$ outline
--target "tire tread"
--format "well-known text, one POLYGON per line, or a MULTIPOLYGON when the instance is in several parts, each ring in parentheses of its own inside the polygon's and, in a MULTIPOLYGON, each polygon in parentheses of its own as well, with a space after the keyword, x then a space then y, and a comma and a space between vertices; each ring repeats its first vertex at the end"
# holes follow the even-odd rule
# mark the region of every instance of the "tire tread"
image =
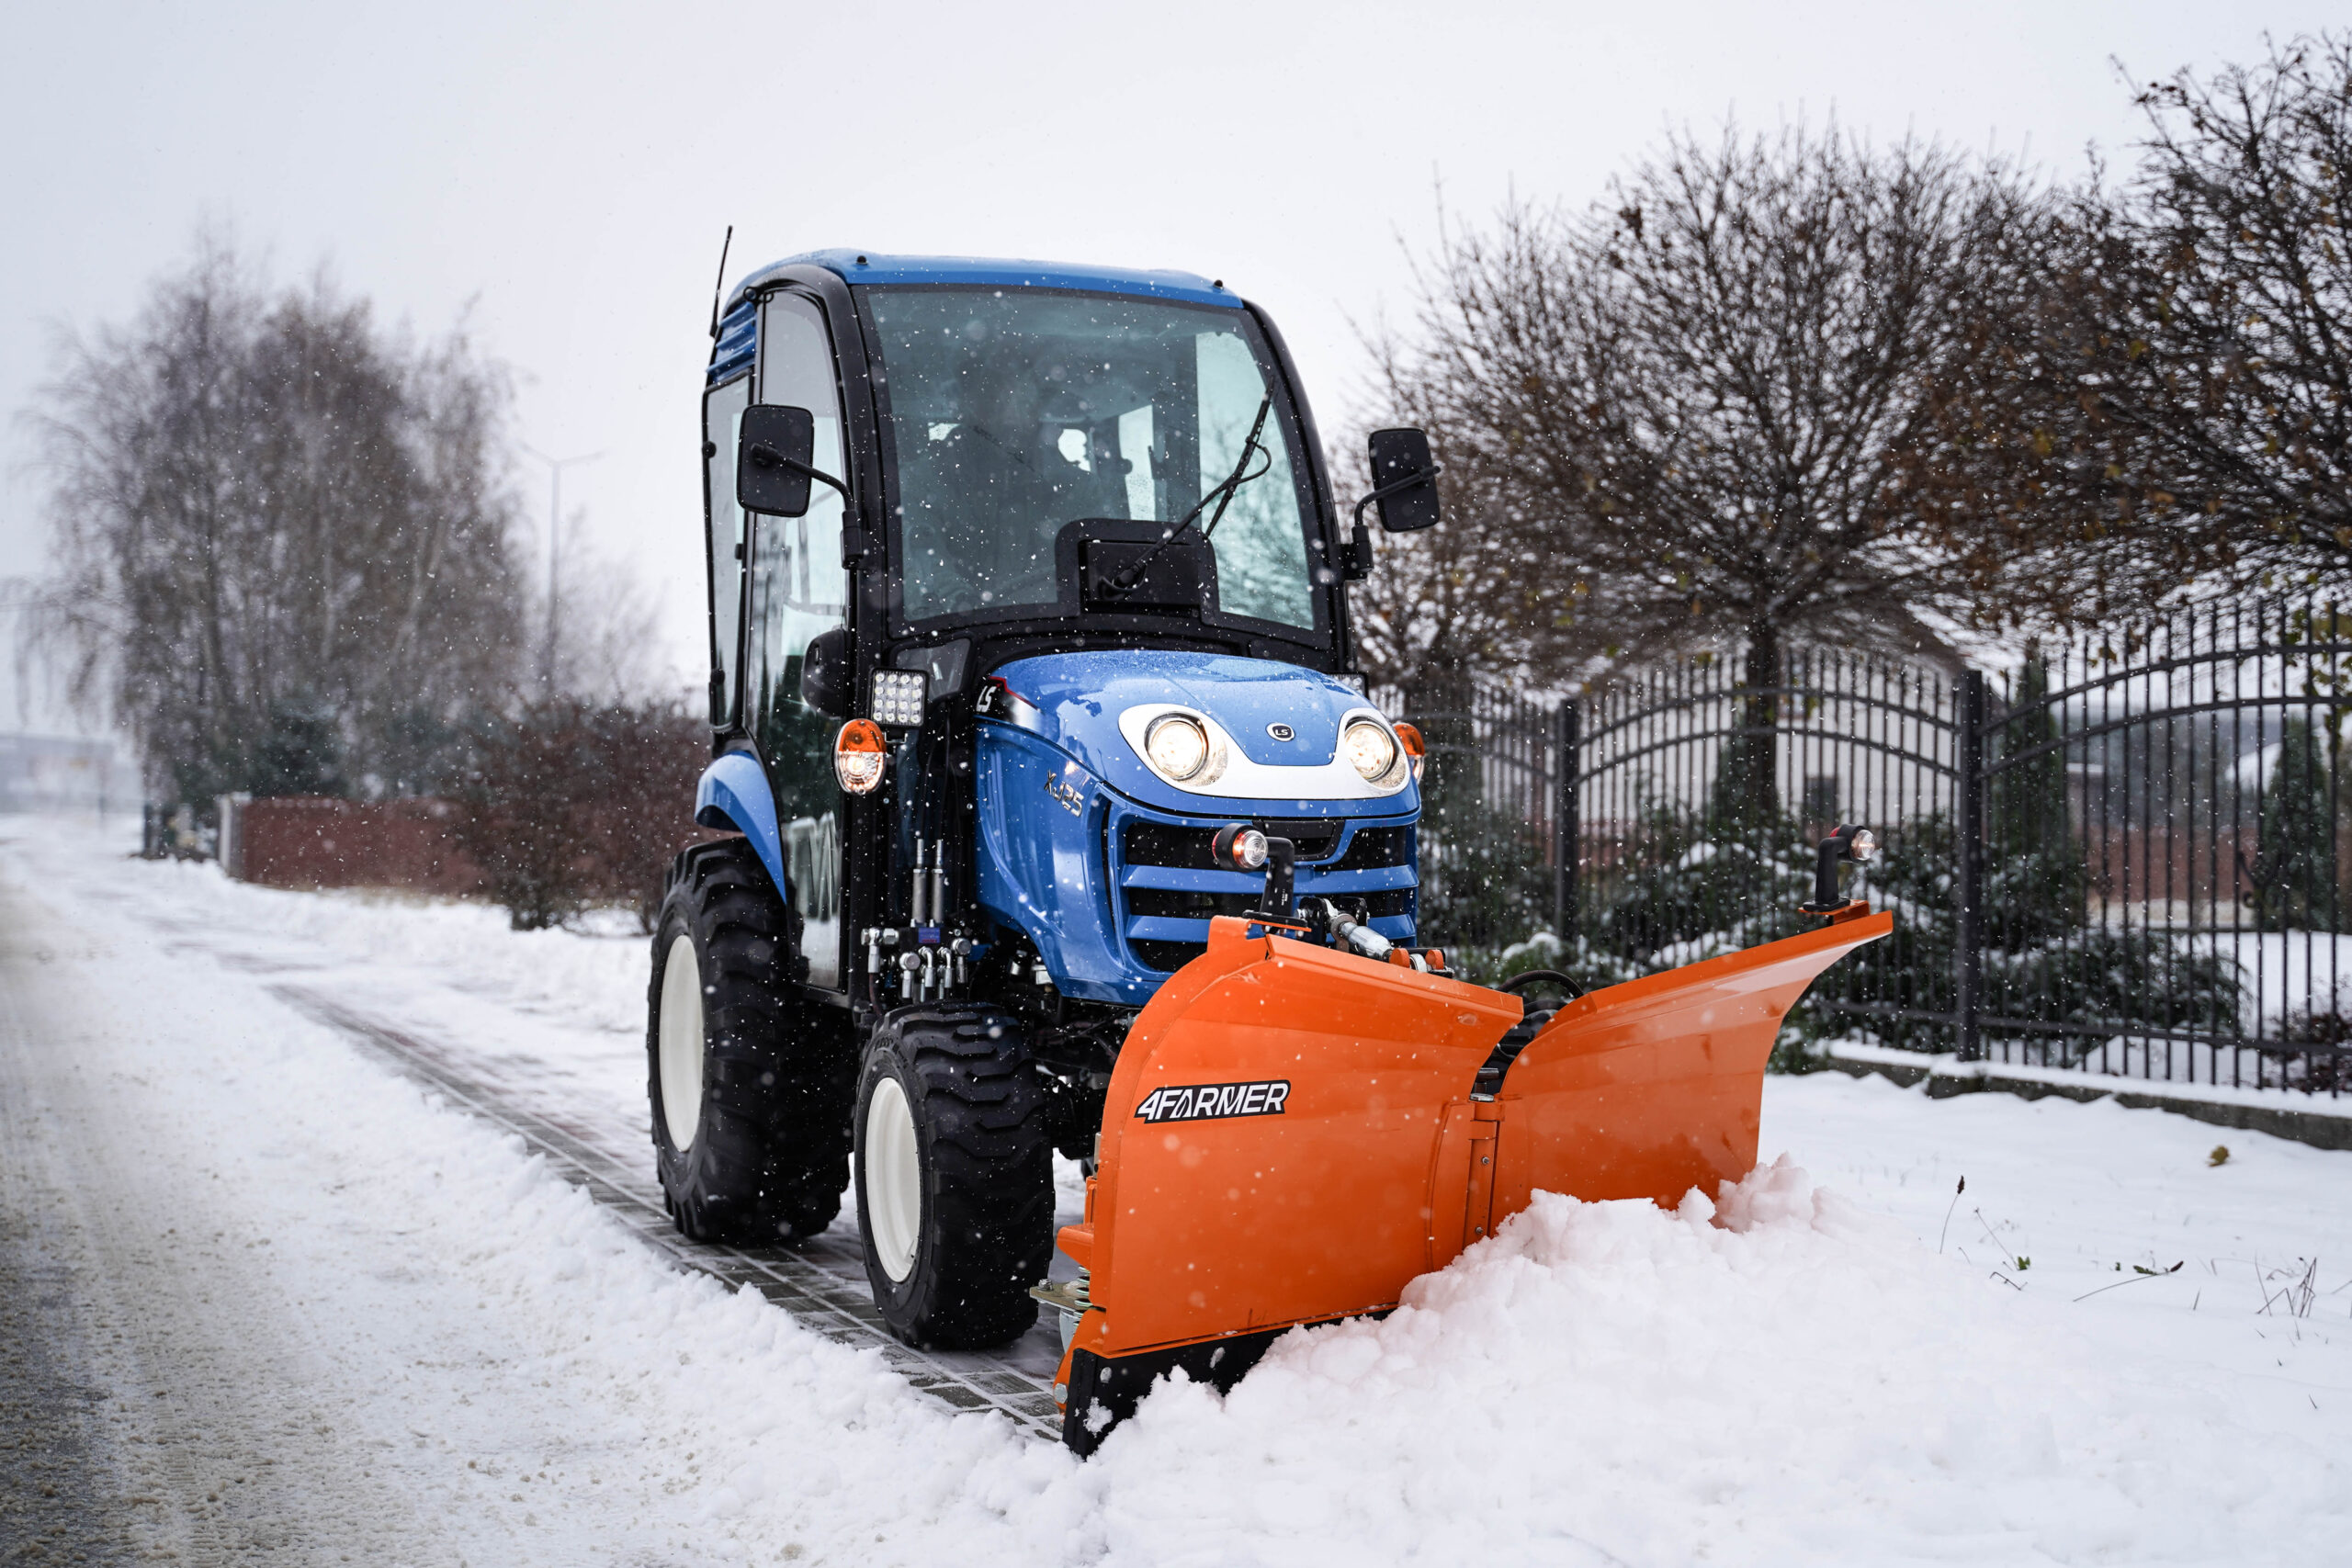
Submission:
POLYGON ((895 1333, 929 1348, 978 1348, 1007 1343, 1035 1324, 1038 1308, 1027 1289, 1045 1278, 1051 1260, 1055 1207, 1049 1100, 1027 1057, 1024 1034, 1012 1016, 994 1010, 919 1005, 893 1011, 876 1032, 874 1051, 894 1051, 923 1101, 917 1124, 928 1127, 932 1167, 926 1190, 935 1237, 924 1237, 931 1266, 926 1276, 919 1262, 916 1299, 894 1304, 895 1290, 868 1255, 877 1299, 895 1333))
POLYGON ((851 1060, 842 1034, 796 992, 800 920, 774 886, 745 840, 735 838, 695 845, 678 854, 670 870, 649 987, 649 1095, 654 1109, 653 1134, 666 1204, 683 1233, 696 1240, 761 1244, 797 1241, 820 1233, 836 1217, 847 1176, 851 1060), (668 1146, 659 1095, 659 1004, 666 942, 673 934, 673 915, 695 931, 705 964, 706 1097, 695 1147, 683 1156, 668 1146))

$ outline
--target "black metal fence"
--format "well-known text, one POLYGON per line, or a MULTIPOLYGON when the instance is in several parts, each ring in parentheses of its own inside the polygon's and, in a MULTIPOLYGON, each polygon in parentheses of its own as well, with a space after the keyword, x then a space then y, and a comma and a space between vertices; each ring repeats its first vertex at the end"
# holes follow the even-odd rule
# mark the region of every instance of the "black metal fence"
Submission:
POLYGON ((1792 654, 1778 685, 1745 686, 1732 660, 1702 654, 1558 703, 1484 689, 1461 712, 1415 715, 1430 739, 1423 830, 1424 928, 1489 973, 1542 964, 1603 984, 1803 929, 1814 841, 1840 821, 1868 822, 1888 847, 1857 888, 1897 913, 1897 933, 1823 976, 1796 1022, 1807 1032, 2016 1063, 2178 1081, 2341 1092, 2352 1050, 2352 620, 2313 600, 2198 605, 2147 626, 2044 644, 1996 674, 1809 649, 1792 654))

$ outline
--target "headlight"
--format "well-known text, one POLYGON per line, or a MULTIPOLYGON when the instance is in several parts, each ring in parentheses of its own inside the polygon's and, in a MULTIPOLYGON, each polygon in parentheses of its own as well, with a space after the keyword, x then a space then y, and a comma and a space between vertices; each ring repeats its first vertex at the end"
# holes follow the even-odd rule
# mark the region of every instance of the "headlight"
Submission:
POLYGON ((1199 722, 1186 716, 1170 713, 1153 721, 1146 733, 1145 752, 1152 766, 1174 783, 1194 778, 1206 765, 1212 753, 1208 735, 1199 722))
POLYGON ((1342 749, 1352 766, 1367 782, 1378 782, 1388 776, 1396 767, 1399 754, 1396 740, 1385 727, 1370 719, 1359 717, 1347 724, 1342 738, 1342 749))

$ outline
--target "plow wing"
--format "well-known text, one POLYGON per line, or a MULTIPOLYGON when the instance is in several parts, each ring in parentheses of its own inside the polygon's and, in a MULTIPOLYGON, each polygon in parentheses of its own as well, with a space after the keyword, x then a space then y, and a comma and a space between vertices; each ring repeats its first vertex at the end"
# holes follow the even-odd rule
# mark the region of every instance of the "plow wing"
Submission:
POLYGON ((1817 974, 1851 949, 1889 933, 1892 916, 1854 913, 1821 929, 1573 999, 1503 1066, 1496 1050, 1523 1014, 1518 996, 1275 936, 1251 936, 1241 919, 1215 919, 1206 953, 1170 977, 1137 1018, 1114 1065, 1084 1222, 1061 1232, 1060 1248, 1090 1273, 1089 1294, 1063 1364, 1066 1441, 1084 1453, 1170 1369, 1229 1388, 1283 1329, 1393 1308, 1409 1280, 1444 1265, 1545 1190, 1592 1201, 1646 1197, 1665 1204, 1746 1176, 1756 1163, 1762 1075, 1784 1015, 1817 974), (1473 1093, 1481 1068, 1501 1067, 1496 1093, 1473 1093))

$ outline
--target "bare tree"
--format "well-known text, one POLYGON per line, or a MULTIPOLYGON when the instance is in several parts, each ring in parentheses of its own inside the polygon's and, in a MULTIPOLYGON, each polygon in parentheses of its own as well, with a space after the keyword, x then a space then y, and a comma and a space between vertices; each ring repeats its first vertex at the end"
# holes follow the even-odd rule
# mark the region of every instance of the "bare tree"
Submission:
POLYGON ((76 701, 109 704, 138 741, 154 786, 198 801, 224 789, 400 789, 475 711, 502 705, 510 687, 521 595, 510 542, 516 509, 504 479, 507 379, 458 333, 420 346, 377 328, 366 303, 343 299, 322 281, 304 290, 274 291, 224 243, 207 239, 188 269, 158 284, 133 324, 68 341, 36 416, 52 479, 53 571, 41 590, 39 626, 48 645, 65 656, 76 701))
POLYGON ((1979 321, 2012 288, 2000 235, 2031 213, 2040 196, 2018 175, 1909 142, 1876 151, 1832 130, 1702 143, 1681 137, 1614 184, 1611 202, 1578 214, 1510 206, 1488 230, 1452 234, 1424 274, 1417 330, 1384 344, 1386 385, 1398 410, 1429 424, 1448 465, 1447 499, 1466 538, 1442 538, 1419 574, 1466 586, 1489 607, 1485 635, 1460 651, 1495 651, 1556 680, 1609 660, 1730 638, 1745 643, 1760 676, 1777 670, 1784 639, 1796 631, 1907 648, 1933 641, 1919 611, 1966 612, 1977 604, 1995 554, 1914 502, 1904 459, 1927 436, 1932 388, 1970 375, 1987 349, 1979 321))
POLYGON ((1942 422, 1955 441, 1942 475, 1959 506, 2038 517, 2044 536, 2070 551, 2045 578, 2056 610, 2081 617, 2136 610, 2190 586, 2247 585, 2352 571, 2352 33, 2297 39, 2253 67, 2229 65, 2203 79, 2186 70, 2137 94, 2149 127, 2132 178, 2111 190, 2096 171, 2039 247, 2048 286, 2009 335, 1993 376, 1955 386, 1942 422))
MULTIPOLYGON (((1410 687, 1460 684, 1468 669, 1518 668, 1545 682, 1588 678, 1616 661, 1707 644, 1744 646, 1748 684, 1779 685, 1785 645, 1798 634, 1896 649, 1945 650, 1923 614, 1978 615, 2007 557, 1957 509, 1923 506, 1907 469, 1916 448, 1933 440, 1938 387, 1973 375, 1995 342, 1984 324, 2017 289, 2006 233, 2032 216, 2041 197, 2019 175, 1909 141, 1878 151, 1832 130, 1747 139, 1733 130, 1711 146, 1681 137, 1613 184, 1611 201, 1578 213, 1510 205, 1487 229, 1450 234, 1424 272, 1414 332, 1383 344, 1386 388, 1397 412, 1428 426, 1446 468, 1447 531, 1393 544, 1363 606, 1379 674, 1410 687)), ((1727 753, 1736 794, 1770 807, 1770 744, 1727 753)), ((1759 696, 1748 728, 1769 728, 1772 699, 1759 696)))
POLYGON ((695 684, 671 665, 659 635, 659 613, 643 576, 625 559, 604 554, 588 536, 582 515, 574 513, 566 530, 560 615, 552 651, 552 669, 558 695, 620 708, 669 700, 695 684))

